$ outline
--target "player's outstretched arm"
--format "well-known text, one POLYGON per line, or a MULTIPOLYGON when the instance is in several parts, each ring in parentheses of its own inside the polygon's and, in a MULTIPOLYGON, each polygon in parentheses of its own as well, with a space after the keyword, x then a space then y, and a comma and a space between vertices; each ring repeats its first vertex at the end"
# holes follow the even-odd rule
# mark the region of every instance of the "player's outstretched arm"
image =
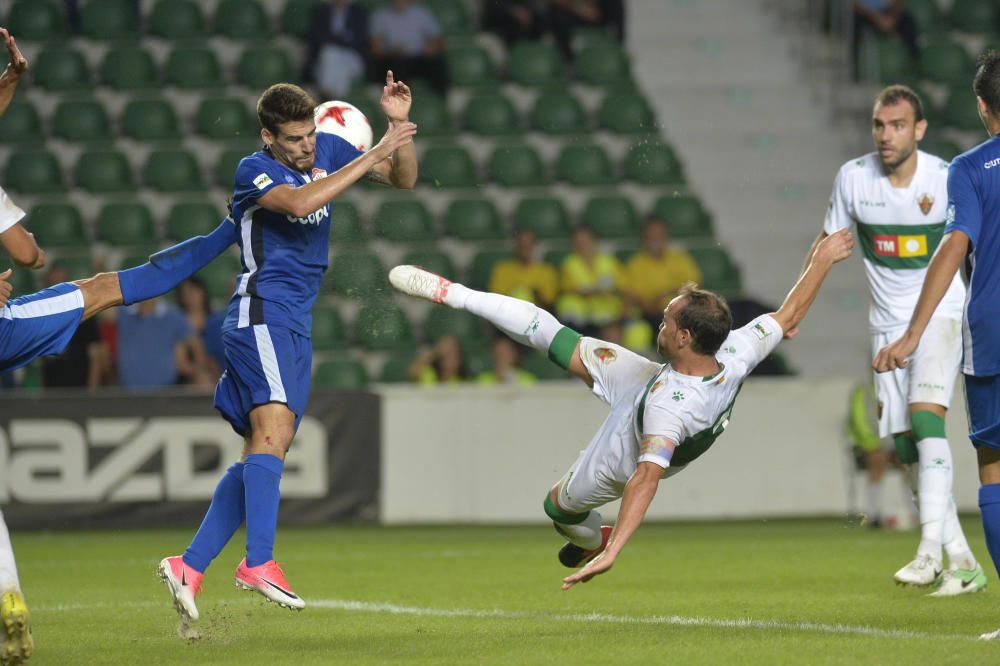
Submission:
POLYGON ((879 350, 872 364, 873 369, 880 373, 906 367, 908 358, 913 354, 931 317, 953 281, 955 274, 967 255, 969 244, 969 238, 964 232, 956 230, 945 235, 930 262, 923 286, 908 327, 901 337, 879 350))
POLYGON ((640 525, 655 494, 664 469, 652 462, 640 462, 625 487, 617 521, 604 551, 590 562, 578 572, 563 579, 562 589, 566 590, 579 582, 587 582, 594 577, 611 569, 617 556, 640 525))
POLYGON ((786 335, 794 331, 802 320, 815 298, 831 267, 850 256, 854 242, 849 230, 844 229, 834 233, 819 241, 808 265, 778 311, 771 315, 779 324, 786 335))
POLYGON ((21 53, 13 36, 4 28, 0 28, 0 36, 3 40, 8 53, 9 62, 0 78, 0 115, 4 114, 10 103, 17 85, 24 73, 28 68, 28 61, 21 53))
POLYGON ((8 229, 0 234, 0 243, 8 253, 16 265, 27 268, 38 269, 44 267, 46 262, 45 252, 38 246, 33 234, 27 231, 20 223, 16 223, 8 229))
MULTIPOLYGON (((418 172, 416 151, 413 142, 402 144, 389 158, 376 164, 366 177, 374 182, 391 185, 400 189, 411 189, 416 185, 418 172)), ((394 80, 393 72, 389 70, 386 75, 386 84, 383 89, 380 105, 387 118, 390 125, 408 122, 412 101, 411 91, 405 83, 394 80)))

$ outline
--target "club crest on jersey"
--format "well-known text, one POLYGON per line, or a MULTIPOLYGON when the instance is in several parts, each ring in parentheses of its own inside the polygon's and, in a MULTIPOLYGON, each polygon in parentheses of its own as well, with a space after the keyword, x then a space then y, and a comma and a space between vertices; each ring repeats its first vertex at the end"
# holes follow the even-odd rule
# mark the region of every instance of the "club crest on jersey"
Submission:
POLYGON ((328 175, 326 170, 314 167, 312 170, 312 177, 313 181, 318 180, 324 178, 328 175))
POLYGON ((594 350, 594 354, 598 360, 604 363, 610 363, 616 360, 618 354, 611 348, 602 347, 594 350))
POLYGON ((918 200, 918 205, 921 211, 925 216, 928 215, 934 204, 935 199, 928 193, 923 193, 918 200))

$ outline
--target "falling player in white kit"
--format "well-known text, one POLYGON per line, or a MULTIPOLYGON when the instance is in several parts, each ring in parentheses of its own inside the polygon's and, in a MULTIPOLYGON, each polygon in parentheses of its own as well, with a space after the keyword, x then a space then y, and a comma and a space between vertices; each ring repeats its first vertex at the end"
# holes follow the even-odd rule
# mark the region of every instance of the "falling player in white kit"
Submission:
MULTIPOLYGON (((875 100, 872 131, 877 151, 847 162, 837 175, 823 229, 816 241, 845 228, 856 232, 872 297, 870 314, 873 354, 904 332, 916 305, 929 263, 945 231, 948 163, 916 148, 927 127, 920 98, 908 87, 897 85, 886 87, 875 100)), ((986 589, 986 577, 972 554, 959 522, 952 494, 952 456, 945 434, 945 415, 950 402, 961 359, 961 328, 965 291, 957 274, 930 322, 909 367, 874 376, 879 411, 879 436, 893 435, 899 460, 907 467, 918 466, 916 486, 922 533, 915 559, 894 574, 899 584, 939 587, 931 596, 952 596, 986 589), (942 545, 949 558, 951 568, 942 572, 942 545)))
POLYGON ((848 257, 854 242, 847 231, 831 235, 818 245, 809 266, 777 312, 759 317, 738 330, 731 330, 732 319, 726 302, 711 292, 688 286, 667 305, 657 338, 657 350, 668 363, 656 363, 615 344, 583 336, 559 323, 551 314, 526 301, 492 293, 476 291, 413 266, 397 266, 389 274, 391 284, 399 291, 482 316, 516 341, 549 354, 549 358, 585 382, 612 411, 570 471, 546 495, 543 507, 559 532, 569 540, 558 555, 562 564, 583 569, 563 579, 563 590, 607 571, 641 522, 661 480, 677 473, 708 449, 728 425, 735 399, 744 380, 757 364, 770 354, 784 336, 791 337, 814 299, 831 265, 848 257), (622 502, 615 528, 604 526, 597 508, 620 497, 622 502))

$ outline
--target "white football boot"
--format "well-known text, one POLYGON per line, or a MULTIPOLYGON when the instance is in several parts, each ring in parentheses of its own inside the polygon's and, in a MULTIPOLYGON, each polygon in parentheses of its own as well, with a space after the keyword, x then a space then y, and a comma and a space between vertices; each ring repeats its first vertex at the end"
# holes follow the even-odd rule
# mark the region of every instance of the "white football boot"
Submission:
POLYGON ((452 282, 442 277, 418 267, 410 265, 401 265, 393 268, 389 273, 389 279, 392 286, 403 293, 437 303, 443 303, 452 282))
POLYGON ((927 555, 918 555, 915 559, 895 573, 894 578, 897 584, 924 587, 932 585, 942 573, 942 566, 940 562, 927 555))

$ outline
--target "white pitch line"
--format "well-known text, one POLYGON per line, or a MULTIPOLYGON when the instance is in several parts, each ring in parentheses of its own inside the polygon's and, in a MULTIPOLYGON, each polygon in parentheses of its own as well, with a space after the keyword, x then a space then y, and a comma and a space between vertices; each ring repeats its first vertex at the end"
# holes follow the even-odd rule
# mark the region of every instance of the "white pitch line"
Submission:
MULTIPOLYGON (((450 618, 536 619, 552 621, 603 624, 623 624, 791 631, 839 635, 852 635, 879 638, 945 640, 967 641, 976 639, 975 635, 938 634, 900 629, 884 629, 871 626, 771 620, 756 620, 751 618, 725 619, 707 617, 671 615, 638 616, 597 613, 563 614, 538 611, 515 611, 500 609, 470 609, 456 608, 446 609, 398 605, 394 603, 336 599, 307 600, 307 608, 355 612, 450 618)), ((169 607, 169 603, 139 602, 101 603, 71 603, 32 607, 36 613, 105 609, 169 607)), ((240 601, 230 600, 206 605, 205 610, 217 605, 222 606, 253 603, 254 599, 248 598, 240 601)))

